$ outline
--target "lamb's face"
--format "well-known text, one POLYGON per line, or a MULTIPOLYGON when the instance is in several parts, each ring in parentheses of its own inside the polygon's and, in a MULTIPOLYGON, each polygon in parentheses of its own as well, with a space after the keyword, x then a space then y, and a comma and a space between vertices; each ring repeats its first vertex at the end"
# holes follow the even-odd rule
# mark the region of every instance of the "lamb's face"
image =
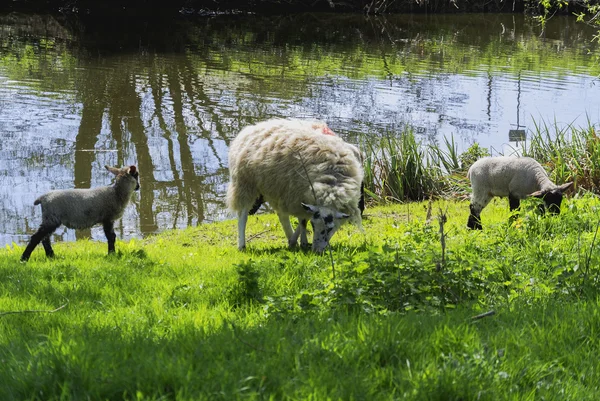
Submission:
POLYGON ((568 182, 568 183, 561 185, 554 189, 549 191, 538 191, 529 195, 532 196, 543 199, 545 207, 553 214, 560 214, 560 209, 563 198, 563 192, 572 186, 573 182, 568 182))
POLYGON ((543 197, 544 203, 551 214, 560 214, 560 209, 563 197, 562 192, 554 190, 555 191, 550 191, 546 193, 543 197))
POLYGON ((313 239, 312 250, 319 253, 324 251, 328 244, 331 238, 341 225, 347 221, 350 215, 338 211, 327 207, 302 204, 305 210, 311 214, 310 220, 313 228, 313 239))

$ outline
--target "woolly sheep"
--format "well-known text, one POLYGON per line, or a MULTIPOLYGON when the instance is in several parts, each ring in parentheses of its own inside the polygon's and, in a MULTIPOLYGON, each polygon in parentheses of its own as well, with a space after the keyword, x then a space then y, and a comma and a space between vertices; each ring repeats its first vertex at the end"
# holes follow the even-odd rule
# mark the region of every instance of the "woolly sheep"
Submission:
MULTIPOLYGON (((335 132, 329 128, 326 122, 319 120, 311 120, 289 119, 286 121, 294 121, 294 123, 303 124, 307 124, 313 131, 313 133, 320 135, 325 135, 338 136, 335 132)), ((299 222, 300 226, 296 229, 300 229, 301 246, 304 248, 308 246, 306 230, 307 222, 305 218, 299 222)), ((254 215, 265 201, 262 195, 260 195, 253 205, 249 212, 249 215, 254 215)), ((365 208, 364 197, 364 183, 361 183, 360 196, 358 206, 362 216, 365 208)), ((345 144, 353 151, 355 155, 362 163, 364 158, 362 152, 355 145, 348 143, 345 144)), ((290 246, 294 246, 295 244, 290 244, 290 246)))
POLYGON ((229 159, 230 181, 227 194, 227 206, 238 214, 238 249, 245 249, 245 229, 249 212, 261 196, 277 213, 287 238, 289 246, 294 246, 298 238, 305 230, 302 223, 294 232, 288 218, 292 215, 301 220, 310 219, 314 229, 312 250, 322 252, 336 231, 344 222, 351 220, 362 229, 360 211, 358 206, 363 175, 362 166, 353 149, 339 137, 334 135, 316 135, 312 126, 301 120, 272 119, 244 128, 230 144, 229 159))
POLYGON ((105 168, 116 176, 116 181, 114 185, 89 189, 79 189, 57 190, 51 191, 41 196, 35 200, 34 205, 42 204, 42 222, 38 230, 32 237, 20 259, 26 262, 37 245, 42 242, 47 257, 53 257, 54 253, 50 241, 50 235, 62 224, 69 228, 80 229, 91 227, 101 222, 108 242, 108 254, 115 252, 115 243, 116 235, 114 231, 114 221, 122 216, 134 190, 139 190, 139 174, 135 166, 120 168, 105 166, 105 168))
POLYGON ((471 229, 482 229, 480 214, 494 196, 503 197, 508 197, 510 210, 512 211, 519 208, 521 199, 531 196, 543 199, 546 207, 554 214, 559 214, 564 191, 568 189, 573 183, 571 182, 558 186, 551 182, 544 168, 534 159, 527 157, 487 157, 477 160, 469 169, 467 175, 471 182, 472 190, 470 209, 470 215, 466 226, 471 229))

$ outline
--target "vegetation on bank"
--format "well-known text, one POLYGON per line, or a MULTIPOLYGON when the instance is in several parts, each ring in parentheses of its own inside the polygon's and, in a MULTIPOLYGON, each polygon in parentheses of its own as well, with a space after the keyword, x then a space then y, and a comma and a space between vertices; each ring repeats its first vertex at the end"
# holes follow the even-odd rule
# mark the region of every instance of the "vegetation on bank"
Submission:
MULTIPOLYGON (((448 190, 448 183, 460 180, 469 164, 486 151, 476 145, 459 155, 449 139, 444 150, 416 142, 409 130, 396 139, 383 138, 366 149, 372 164, 367 167, 371 195, 381 200, 445 196, 451 198, 367 208, 363 233, 348 225, 334 236, 331 250, 322 255, 287 249, 280 225, 273 214, 254 216, 249 220, 247 252, 236 251, 236 220, 208 224, 117 244, 118 254, 106 257, 104 245, 90 241, 56 244, 56 258, 50 260, 38 249, 27 264, 18 262, 24 247, 13 244, 0 252, 0 396, 7 400, 110 399, 165 400, 298 399, 517 400, 526 399, 595 400, 600 378, 596 363, 600 276, 598 244, 600 198, 580 191, 565 201, 560 216, 539 216, 535 198, 523 202, 521 212, 511 219, 506 200, 496 200, 482 213, 487 225, 483 231, 467 230, 468 203, 448 190), (433 189, 424 186, 442 178, 433 189)), ((549 131, 540 127, 523 152, 553 166, 553 179, 560 181, 562 165, 570 168, 581 188, 596 183, 591 168, 597 159, 595 128, 549 131)))
POLYGON ((560 216, 539 217, 533 199, 523 203, 522 213, 509 224, 506 200, 496 201, 483 211, 486 224, 484 231, 467 230, 468 201, 444 201, 399 204, 369 208, 364 220, 365 234, 347 226, 334 236, 331 252, 322 255, 286 249, 283 232, 272 213, 250 218, 248 252, 242 253, 236 250, 236 222, 232 220, 164 233, 146 239, 117 244, 118 254, 106 257, 103 244, 89 241, 56 244, 56 258, 48 261, 42 251, 34 252, 28 264, 18 263, 23 248, 15 245, 0 251, 0 398, 4 400, 113 399, 159 400, 306 399, 506 400, 535 399, 574 400, 595 399, 600 379, 594 356, 598 354, 598 282, 600 275, 597 239, 599 200, 592 195, 567 199, 560 216))
MULTIPOLYGON (((445 138, 444 144, 427 144, 417 138, 410 127, 406 127, 401 133, 390 133, 378 138, 364 138, 361 145, 365 153, 365 189, 374 203, 421 200, 433 198, 466 198, 470 192, 470 186, 465 173, 472 163, 481 157, 490 155, 490 150, 480 147, 477 142, 461 153, 453 138, 445 138)), ((561 126, 542 122, 536 124, 535 129, 529 133, 528 140, 511 149, 507 156, 531 156, 546 167, 550 175, 551 180, 557 184, 573 181, 575 190, 600 194, 600 139, 596 125, 590 122, 587 127, 561 126)))

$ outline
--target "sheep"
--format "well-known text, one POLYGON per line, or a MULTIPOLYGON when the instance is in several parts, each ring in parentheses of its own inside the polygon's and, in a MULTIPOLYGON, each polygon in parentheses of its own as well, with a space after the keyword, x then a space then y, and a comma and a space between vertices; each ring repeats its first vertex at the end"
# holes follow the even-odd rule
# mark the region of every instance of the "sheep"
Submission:
POLYGON ((267 201, 277 213, 290 247, 295 246, 298 236, 305 235, 305 219, 310 219, 313 226, 313 251, 322 252, 337 229, 346 221, 352 221, 362 230, 360 211, 358 207, 363 173, 361 163, 354 150, 340 137, 333 135, 315 135, 314 129, 303 120, 289 119, 272 119, 244 128, 230 144, 229 157, 230 182, 227 192, 227 206, 238 214, 238 249, 245 249, 245 229, 249 212, 258 201, 267 201), (289 219, 290 215, 297 216, 301 223, 294 232, 289 219))
POLYGON ((467 175, 471 182, 472 192, 470 207, 470 215, 466 226, 471 229, 482 229, 480 214, 494 196, 503 197, 508 197, 510 210, 514 211, 520 207, 520 200, 530 196, 544 199, 545 208, 542 204, 542 211, 547 207, 552 214, 559 214, 564 191, 571 187, 574 182, 569 182, 559 186, 555 185, 549 178, 543 167, 534 159, 527 157, 502 157, 487 157, 477 160, 469 169, 467 175))
MULTIPOLYGON (((337 136, 335 132, 328 127, 327 123, 319 120, 310 120, 290 119, 287 121, 293 121, 296 123, 309 125, 315 134, 319 134, 337 136)), ((301 247, 306 248, 308 245, 306 230, 307 222, 305 218, 299 222, 298 230, 300 228, 301 247)), ((261 194, 256 200, 249 212, 249 215, 254 215, 265 201, 261 194)), ((360 190, 360 197, 358 206, 362 216, 365 208, 364 195, 364 182, 362 182, 360 190)), ((355 145, 348 143, 345 144, 354 152, 356 157, 362 162, 364 158, 362 152, 355 145)), ((296 243, 290 244, 292 247, 296 243)))
POLYGON ((114 253, 116 235, 114 231, 114 221, 122 216, 134 190, 139 190, 139 172, 134 165, 120 169, 108 166, 104 167, 116 176, 115 185, 88 189, 72 189, 51 191, 41 196, 35 200, 34 205, 42 204, 42 222, 36 233, 32 235, 31 239, 21 257, 21 261, 26 262, 37 245, 42 242, 47 257, 51 258, 55 255, 50 242, 50 235, 62 224, 69 228, 80 229, 91 227, 101 222, 108 242, 108 253, 114 253))

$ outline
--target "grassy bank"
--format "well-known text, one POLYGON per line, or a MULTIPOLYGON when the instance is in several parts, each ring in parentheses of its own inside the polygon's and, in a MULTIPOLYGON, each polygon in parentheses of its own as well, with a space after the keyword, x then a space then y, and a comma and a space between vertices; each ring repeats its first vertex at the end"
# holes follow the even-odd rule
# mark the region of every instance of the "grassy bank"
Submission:
POLYGON ((538 399, 575 400, 596 399, 600 379, 595 356, 598 352, 598 252, 595 238, 600 201, 592 195, 568 199, 561 215, 542 218, 536 214, 533 200, 524 202, 522 214, 509 226, 507 202, 496 201, 483 211, 483 232, 467 231, 468 202, 447 201, 412 203, 367 209, 364 234, 349 226, 334 236, 332 252, 321 256, 285 249, 282 229, 271 214, 250 218, 248 252, 237 252, 235 220, 210 224, 117 245, 119 255, 105 257, 105 244, 83 241, 56 244, 57 259, 47 260, 38 249, 28 264, 18 263, 22 247, 14 246, 0 251, 0 399, 211 399, 308 399, 507 400, 538 399), (473 320, 472 316, 493 310, 495 315, 473 320), (440 238, 440 213, 447 215, 440 238))

